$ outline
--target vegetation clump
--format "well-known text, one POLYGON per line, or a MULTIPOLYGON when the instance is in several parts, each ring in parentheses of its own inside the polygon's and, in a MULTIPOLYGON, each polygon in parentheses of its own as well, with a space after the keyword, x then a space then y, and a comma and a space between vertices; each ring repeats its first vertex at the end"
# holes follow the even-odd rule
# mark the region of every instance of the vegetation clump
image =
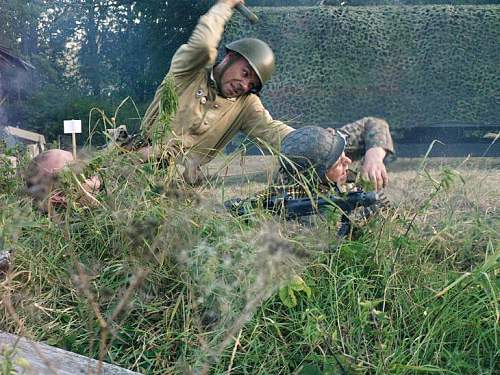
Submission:
POLYGON ((105 188, 97 197, 101 205, 91 209, 80 207, 68 185, 68 205, 52 219, 34 210, 24 196, 21 177, 1 176, 16 185, 0 194, 0 233, 3 249, 12 250, 14 265, 1 287, 2 299, 0 329, 148 374, 177 373, 297 373, 301 374, 354 373, 407 374, 419 372, 494 373, 498 367, 499 283, 498 219, 495 203, 499 194, 489 183, 496 173, 489 170, 475 170, 475 176, 449 169, 438 172, 427 167, 417 176, 405 177, 404 172, 394 174, 393 210, 369 221, 358 232, 357 238, 342 240, 335 237, 336 216, 319 218, 316 226, 304 226, 260 212, 244 220, 232 217, 220 205, 225 198, 256 190, 255 183, 236 187, 221 178, 194 189, 183 184, 179 178, 152 165, 137 164, 131 154, 116 155, 100 173, 105 188))

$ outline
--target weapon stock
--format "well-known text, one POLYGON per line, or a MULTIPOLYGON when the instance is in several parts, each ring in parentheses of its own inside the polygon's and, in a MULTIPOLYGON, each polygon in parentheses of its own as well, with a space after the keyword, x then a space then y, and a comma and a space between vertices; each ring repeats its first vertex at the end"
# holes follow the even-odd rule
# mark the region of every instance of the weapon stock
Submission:
POLYGON ((332 195, 324 197, 318 196, 312 199, 308 197, 300 198, 295 198, 285 195, 278 195, 269 197, 263 200, 253 199, 242 200, 238 198, 226 201, 224 205, 234 216, 244 216, 250 214, 255 208, 260 207, 273 213, 278 214, 283 214, 286 219, 289 220, 324 212, 328 209, 339 208, 342 212, 341 224, 338 234, 340 236, 346 236, 350 230, 350 222, 347 215, 355 209, 359 207, 369 207, 377 204, 380 200, 379 195, 375 192, 355 191, 357 192, 350 192, 342 196, 332 195))

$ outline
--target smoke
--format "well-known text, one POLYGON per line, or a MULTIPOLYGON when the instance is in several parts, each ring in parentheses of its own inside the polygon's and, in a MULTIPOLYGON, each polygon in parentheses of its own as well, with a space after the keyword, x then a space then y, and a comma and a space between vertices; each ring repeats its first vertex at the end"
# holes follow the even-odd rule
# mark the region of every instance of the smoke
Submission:
POLYGON ((3 145, 7 147, 7 149, 15 147, 18 142, 14 137, 6 133, 5 128, 8 124, 8 119, 9 119, 6 107, 7 97, 7 89, 5 86, 5 79, 4 81, 5 76, 0 72, 0 144, 3 143, 3 145))
POLYGON ((22 94, 29 86, 29 76, 26 71, 20 69, 15 67, 7 67, 2 71, 0 68, 0 141, 3 141, 8 148, 13 148, 19 143, 16 138, 6 133, 5 127, 16 122, 15 117, 11 118, 16 112, 9 112, 9 103, 22 101, 22 94))
POLYGON ((27 92, 30 91, 30 76, 29 71, 18 67, 9 66, 7 67, 0 67, 0 125, 7 125, 15 121, 11 117, 12 113, 8 113, 8 103, 14 104, 20 102, 25 101, 27 92))
POLYGON ((12 137, 7 137, 7 136, 4 129, 6 122, 6 114, 4 110, 4 104, 5 102, 2 78, 2 74, 0 72, 0 142, 4 141, 8 148, 9 147, 10 147, 11 140, 9 139, 12 137))

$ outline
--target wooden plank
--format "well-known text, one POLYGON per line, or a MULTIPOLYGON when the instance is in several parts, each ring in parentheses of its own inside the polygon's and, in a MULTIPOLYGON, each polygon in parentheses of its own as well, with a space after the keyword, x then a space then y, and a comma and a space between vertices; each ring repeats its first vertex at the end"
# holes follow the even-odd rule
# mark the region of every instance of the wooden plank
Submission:
POLYGON ((11 68, 19 68, 25 70, 31 69, 35 69, 33 65, 12 54, 7 48, 0 45, 0 68, 4 69, 11 68))
MULTIPOLYGON (((11 348, 15 347, 14 358, 24 358, 29 364, 29 369, 23 374, 36 375, 67 375, 92 374, 97 375, 98 368, 102 369, 99 374, 110 375, 135 375, 139 374, 108 363, 102 363, 99 368, 99 361, 41 343, 34 342, 5 332, 0 332, 0 349, 5 345, 11 348)), ((0 363, 4 358, 0 353, 0 363)))
POLYGON ((41 134, 23 129, 10 126, 5 126, 4 129, 5 133, 9 135, 33 142, 38 143, 44 146, 46 144, 45 137, 41 134))

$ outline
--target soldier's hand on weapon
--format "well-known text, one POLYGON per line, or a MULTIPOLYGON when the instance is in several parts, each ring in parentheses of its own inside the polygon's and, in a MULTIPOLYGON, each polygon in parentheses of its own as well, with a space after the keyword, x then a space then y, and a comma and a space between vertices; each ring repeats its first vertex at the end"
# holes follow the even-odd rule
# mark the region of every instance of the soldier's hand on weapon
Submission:
POLYGON ((218 0, 219 3, 224 3, 231 7, 232 8, 236 7, 237 5, 244 4, 244 0, 218 0))
POLYGON ((151 145, 147 145, 149 146, 142 147, 136 150, 143 162, 144 161, 145 162, 150 160, 154 155, 153 149, 151 145))
POLYGON ((101 181, 97 175, 95 175, 88 178, 84 178, 86 179, 82 182, 82 186, 87 192, 92 193, 96 193, 100 190, 102 185, 101 181))
POLYGON ((365 179, 370 181, 374 184, 377 191, 381 189, 387 185, 389 181, 387 172, 385 166, 383 162, 386 152, 382 147, 372 147, 366 151, 362 168, 362 177, 365 179))

